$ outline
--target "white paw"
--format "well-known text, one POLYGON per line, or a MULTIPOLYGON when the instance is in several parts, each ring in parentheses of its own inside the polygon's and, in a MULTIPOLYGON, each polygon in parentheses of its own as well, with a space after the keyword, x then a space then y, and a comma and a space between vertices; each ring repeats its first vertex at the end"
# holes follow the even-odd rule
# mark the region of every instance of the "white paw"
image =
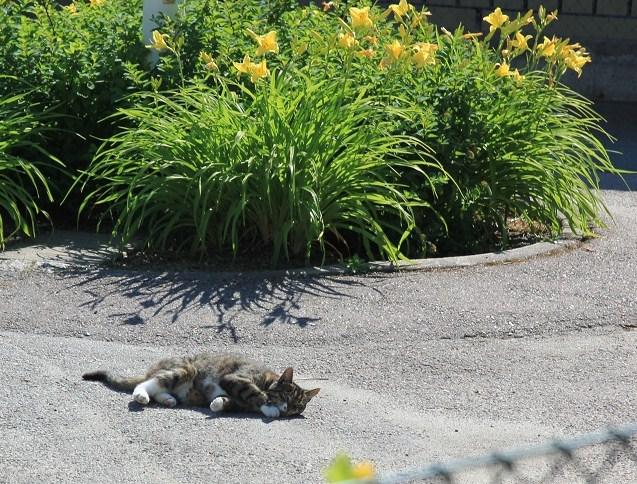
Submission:
POLYGON ((269 418, 276 418, 280 416, 280 411, 276 406, 268 405, 261 405, 260 409, 264 416, 268 417, 269 418))
POLYGON ((164 405, 171 408, 176 406, 177 405, 177 401, 174 397, 170 397, 163 400, 163 405, 164 405))
POLYGON ((219 412, 223 410, 224 406, 224 401, 223 397, 216 397, 210 404, 210 410, 214 412, 219 412))
POLYGON ((133 397, 136 402, 142 405, 146 405, 150 402, 150 398, 148 394, 145 390, 137 390, 133 393, 133 397))

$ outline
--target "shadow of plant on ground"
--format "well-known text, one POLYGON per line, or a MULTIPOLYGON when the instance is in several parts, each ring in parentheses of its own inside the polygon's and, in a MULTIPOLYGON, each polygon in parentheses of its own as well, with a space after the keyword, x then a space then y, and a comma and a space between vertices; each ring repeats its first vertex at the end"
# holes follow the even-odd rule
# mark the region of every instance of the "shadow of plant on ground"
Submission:
POLYGON ((142 314, 150 309, 150 318, 168 314, 173 324, 187 312, 204 308, 211 309, 217 324, 201 327, 213 329, 219 333, 228 332, 233 341, 237 342, 239 338, 234 322, 236 313, 240 311, 260 312, 260 326, 267 327, 277 324, 291 324, 303 328, 317 324, 322 318, 299 314, 302 309, 299 303, 304 295, 332 299, 352 297, 344 289, 354 286, 365 286, 363 282, 344 277, 331 276, 311 277, 268 276, 240 273, 223 275, 200 273, 156 272, 137 272, 98 268, 87 271, 77 271, 66 275, 80 280, 69 287, 82 288, 90 298, 79 306, 95 311, 102 305, 109 305, 108 298, 122 296, 137 302, 138 310, 109 314, 109 317, 124 321, 120 324, 134 326, 145 325, 149 316, 142 314), (95 285, 107 290, 96 291, 95 285))

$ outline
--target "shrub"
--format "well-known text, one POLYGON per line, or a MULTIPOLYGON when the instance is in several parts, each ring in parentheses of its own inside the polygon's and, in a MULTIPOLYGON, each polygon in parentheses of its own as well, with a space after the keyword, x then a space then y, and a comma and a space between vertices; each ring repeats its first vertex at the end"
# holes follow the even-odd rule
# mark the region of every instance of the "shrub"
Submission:
POLYGON ((109 0, 101 2, 79 0, 66 7, 60 7, 57 2, 50 0, 32 1, 16 0, 8 2, 0 2, 0 72, 12 74, 14 80, 6 79, 0 84, 0 94, 12 93, 25 83, 32 87, 25 100, 57 114, 52 123, 59 130, 51 134, 48 149, 73 167, 84 169, 90 160, 97 138, 111 134, 111 126, 99 121, 114 112, 118 100, 129 92, 130 83, 127 79, 127 63, 142 65, 148 52, 141 43, 141 0, 109 0))
MULTIPOLYGON (((600 210, 606 209, 596 192, 598 171, 615 171, 598 137, 606 135, 590 103, 559 82, 567 68, 579 73, 591 59, 581 45, 543 36, 545 27, 557 18, 543 9, 510 19, 497 9, 485 18, 490 33, 448 32, 429 23, 426 7, 419 11, 402 0, 383 11, 375 7, 346 7, 289 9, 286 0, 269 10, 272 2, 242 1, 192 0, 183 4, 178 18, 164 21, 155 35, 154 48, 164 54, 145 87, 177 89, 132 98, 137 107, 120 111, 119 122, 135 127, 111 138, 95 160, 88 179, 105 184, 87 197, 84 207, 94 202, 114 210, 116 229, 127 239, 146 229, 146 245, 162 248, 188 248, 194 252, 231 247, 235 252, 256 240, 272 246, 273 260, 313 254, 313 249, 362 245, 368 257, 426 256, 436 244, 442 253, 471 252, 508 245, 508 221, 518 217, 558 235, 564 217, 575 232, 589 235, 591 223, 601 225, 600 210), (333 144, 345 142, 338 131, 356 132, 355 144, 386 147, 388 152, 373 151, 373 191, 382 186, 385 202, 364 204, 365 210, 340 212, 331 220, 314 184, 329 170, 309 177, 319 145, 304 153, 315 122, 334 138, 320 139, 336 159, 350 152, 333 144), (223 120, 202 131, 197 117, 210 118, 200 102, 223 120), (296 105, 307 111, 327 109, 326 118, 288 113, 296 105), (399 140, 398 146, 420 150, 419 156, 402 156, 388 140, 399 140), (209 168, 214 170, 195 192, 185 180, 200 179, 209 168), (299 87, 299 71, 308 79, 300 98, 290 86, 299 87), (365 116, 353 115, 345 106, 359 106, 365 98, 365 116), (239 80, 232 87, 222 79, 237 75, 239 80), (215 133, 213 141, 198 136, 200 132, 215 133), (153 136, 167 141, 152 149, 153 136), (181 207, 175 202, 183 196, 192 201, 181 207), (181 167, 185 162, 193 172, 186 176, 181 167), (429 155, 440 163, 422 164, 429 155), (200 87, 185 87, 193 77, 200 87), (263 152, 263 146, 277 146, 273 152, 263 152), (328 114, 339 108, 344 117, 328 114), (203 204, 208 212, 191 208, 203 204), (216 194, 211 207, 208 193, 216 194), (159 113, 171 122, 158 121, 159 113)), ((342 161, 357 177, 359 164, 342 161)), ((330 169, 341 162, 322 161, 330 169)))
POLYGON ((408 137, 391 135, 391 123, 378 118, 377 100, 345 81, 337 84, 316 83, 298 73, 287 72, 275 74, 252 89, 233 90, 221 79, 216 89, 199 84, 168 93, 145 93, 137 96, 136 107, 120 109, 118 119, 134 127, 110 138, 97 154, 88 176, 100 186, 86 197, 83 208, 93 205, 106 207, 115 217, 115 231, 126 241, 140 234, 147 248, 197 252, 233 250, 234 254, 254 246, 271 248, 272 263, 302 257, 308 260, 318 247, 320 254, 349 252, 348 244, 365 251, 368 257, 385 257, 395 260, 401 256, 401 245, 413 226, 412 204, 418 203, 398 181, 399 170, 418 170, 436 165, 413 153, 416 142, 408 137))
POLYGON ((58 162, 48 156, 36 142, 42 133, 42 128, 36 116, 26 102, 29 93, 22 92, 14 95, 0 96, 0 248, 4 248, 7 239, 18 234, 33 236, 36 231, 36 225, 39 215, 49 216, 41 208, 42 202, 52 201, 50 186, 40 169, 58 162), (29 161, 21 155, 29 154, 30 159, 42 158, 42 161, 29 161))
POLYGON ((448 176, 440 176, 440 171, 429 173, 436 182, 436 191, 412 173, 406 182, 437 210, 417 213, 416 222, 423 238, 436 244, 442 252, 473 252, 508 245, 508 220, 518 217, 544 225, 552 235, 560 234, 562 217, 576 233, 590 235, 590 224, 603 225, 599 215, 606 208, 596 192, 599 171, 616 172, 599 138, 607 135, 600 125, 604 120, 592 110, 592 103, 559 82, 567 68, 580 73, 591 58, 581 46, 562 39, 544 37, 544 29, 558 17, 541 8, 536 16, 530 11, 511 20, 498 9, 484 19, 490 24, 489 34, 467 33, 460 28, 454 34, 429 24, 427 9, 419 11, 405 3, 391 5, 387 11, 349 9, 341 19, 316 9, 286 13, 287 30, 298 37, 292 41, 305 47, 304 54, 293 58, 295 62, 307 63, 316 78, 337 78, 344 76, 366 86, 387 104, 400 99, 411 109, 418 109, 421 115, 404 120, 399 125, 400 132, 416 137, 431 148, 448 176), (373 27, 359 26, 367 20, 373 27))

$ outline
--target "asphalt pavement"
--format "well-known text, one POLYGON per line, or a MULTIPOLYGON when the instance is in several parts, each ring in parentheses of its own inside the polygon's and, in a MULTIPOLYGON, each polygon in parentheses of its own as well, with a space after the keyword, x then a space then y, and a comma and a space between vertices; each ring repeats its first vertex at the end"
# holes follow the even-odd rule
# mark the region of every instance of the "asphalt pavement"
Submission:
MULTIPOLYGON (((73 265, 31 264, 9 250, 0 266, 0 416, 0 482, 231 482, 321 482, 323 470, 341 449, 356 459, 370 459, 382 473, 499 449, 543 443, 554 437, 564 437, 637 421, 635 366, 637 362, 637 193, 607 190, 603 194, 616 220, 599 237, 569 251, 519 262, 420 272, 350 276, 299 277, 113 270, 77 257, 73 265), (206 409, 139 408, 129 396, 80 379, 83 372, 103 368, 127 374, 138 373, 156 358, 202 351, 232 351, 268 362, 276 371, 292 365, 303 386, 323 388, 301 418, 267 421, 255 416, 214 416, 206 409)), ((637 482, 637 467, 618 466, 607 482, 637 482)), ((475 475, 464 482, 483 482, 475 475)))
MULTIPOLYGON (((637 310, 637 195, 613 177, 602 177, 603 196, 614 218, 597 238, 549 255, 535 256, 522 261, 387 274, 296 277, 268 274, 216 274, 167 270, 127 271, 103 267, 99 262, 113 254, 104 238, 79 234, 12 247, 0 257, 0 483, 56 482, 279 483, 322 482, 322 471, 339 451, 374 462, 380 474, 500 449, 540 444, 554 439, 636 422, 637 310), (276 371, 292 365, 302 386, 323 388, 301 418, 272 420, 240 415, 215 416, 207 409, 140 407, 129 396, 80 379, 83 372, 104 368, 129 375, 139 373, 157 358, 200 351, 234 352, 267 362, 276 371)), ((635 109, 619 105, 600 105, 600 111, 611 118, 610 131, 620 136, 617 166, 636 170, 635 109)), ((602 482, 637 482, 637 467, 623 454, 602 482)), ((605 449, 581 454, 581 466, 599 466, 605 449)), ((524 468, 530 474, 547 470, 551 460, 530 461, 524 468)), ((459 476, 458 482, 487 482, 486 472, 459 476)), ((573 473, 565 472, 551 482, 580 482, 573 473)), ((629 187, 637 188, 637 178, 627 177, 629 187)))

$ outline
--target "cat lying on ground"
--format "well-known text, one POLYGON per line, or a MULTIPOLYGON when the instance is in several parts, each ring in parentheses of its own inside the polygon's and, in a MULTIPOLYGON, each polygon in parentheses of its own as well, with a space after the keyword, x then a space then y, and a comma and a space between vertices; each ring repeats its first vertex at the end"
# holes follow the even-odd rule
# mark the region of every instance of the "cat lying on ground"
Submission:
POLYGON ((191 357, 162 359, 150 367, 144 376, 124 377, 115 376, 106 371, 97 371, 84 374, 82 379, 92 381, 99 381, 116 390, 132 391, 134 400, 144 406, 152 400, 168 407, 173 407, 178 404, 193 406, 209 406, 213 412, 230 411, 260 412, 265 416, 271 418, 301 414, 310 400, 319 393, 319 388, 304 390, 292 381, 293 369, 288 367, 280 376, 259 363, 231 355, 222 355, 218 356, 204 353, 191 357))

